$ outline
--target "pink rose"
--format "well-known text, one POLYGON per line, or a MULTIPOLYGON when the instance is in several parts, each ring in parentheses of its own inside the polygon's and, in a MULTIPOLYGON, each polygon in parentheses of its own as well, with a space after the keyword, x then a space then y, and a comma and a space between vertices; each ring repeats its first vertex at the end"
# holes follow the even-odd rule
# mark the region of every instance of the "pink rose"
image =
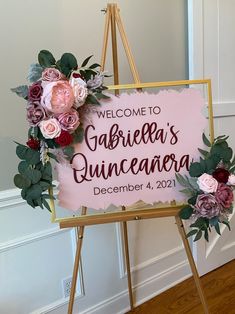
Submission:
POLYGON ((233 174, 231 174, 228 179, 228 180, 227 184, 232 185, 234 186, 235 184, 235 175, 233 174))
POLYGON ((72 132, 78 127, 80 123, 79 118, 78 112, 75 110, 73 109, 68 112, 60 114, 57 118, 60 124, 62 129, 66 130, 71 133, 72 132))
POLYGON ((52 139, 59 136, 61 132, 61 128, 59 122, 54 118, 49 118, 51 119, 41 121, 39 125, 40 129, 41 132, 44 137, 44 138, 48 139, 52 139))
POLYGON ((44 118, 45 120, 46 114, 45 109, 39 104, 29 104, 27 107, 27 119, 31 126, 37 126, 44 118))
POLYGON ((198 216, 202 217, 211 218, 219 215, 220 213, 221 207, 214 196, 210 194, 203 194, 198 196, 196 201, 195 208, 198 216))
POLYGON ((201 190, 206 193, 213 193, 217 190, 218 184, 217 180, 213 178, 213 176, 206 173, 205 173, 198 177, 197 183, 200 189, 201 190))
POLYGON ((225 208, 230 208, 230 207, 232 203, 234 198, 233 193, 231 188, 225 184, 221 183, 219 183, 218 188, 215 194, 215 197, 219 204, 220 204, 225 208))
POLYGON ((41 102, 42 106, 46 108, 50 111, 56 114, 58 114, 66 112, 70 110, 74 103, 74 96, 73 91, 68 81, 59 81, 55 82, 50 82, 44 85, 43 88, 43 96, 42 94, 41 102))
POLYGON ((42 73, 42 80, 51 82, 58 81, 64 78, 63 74, 58 70, 54 68, 46 68, 42 73))

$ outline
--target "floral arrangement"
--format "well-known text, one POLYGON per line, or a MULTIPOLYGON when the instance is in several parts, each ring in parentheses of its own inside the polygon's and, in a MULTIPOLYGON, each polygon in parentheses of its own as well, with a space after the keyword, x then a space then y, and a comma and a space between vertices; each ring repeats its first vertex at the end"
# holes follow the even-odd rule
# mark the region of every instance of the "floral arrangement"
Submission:
POLYGON ((60 59, 56 61, 53 55, 47 50, 41 50, 38 55, 38 63, 30 65, 28 78, 30 85, 23 85, 12 89, 18 96, 23 97, 26 101, 26 114, 29 125, 28 138, 26 145, 17 143, 16 152, 17 156, 21 159, 18 168, 19 173, 15 175, 14 180, 15 185, 22 190, 20 195, 33 207, 40 206, 42 209, 44 205, 50 211, 50 207, 47 201, 52 196, 45 192, 53 187, 52 180, 52 170, 50 158, 52 158, 59 162, 66 159, 70 159, 73 153, 73 144, 83 141, 83 120, 87 106, 100 104, 99 100, 105 98, 110 98, 102 93, 106 88, 103 84, 103 80, 106 75, 96 69, 100 67, 96 62, 87 67, 87 65, 92 56, 86 58, 79 68, 76 59, 71 53, 64 53, 60 59), (53 153, 49 150, 52 149, 53 153))
POLYGON ((176 174, 177 181, 185 188, 181 191, 189 197, 187 205, 183 207, 180 213, 181 219, 191 219, 190 227, 193 229, 186 235, 189 237, 195 235, 194 242, 200 239, 204 232, 204 238, 209 242, 209 233, 213 227, 220 236, 220 224, 225 224, 230 229, 229 220, 229 216, 233 211, 233 202, 234 198, 233 194, 233 190, 235 186, 235 177, 234 173, 235 169, 235 157, 233 157, 233 152, 227 142, 228 137, 224 136, 220 136, 215 139, 212 144, 203 133, 203 142, 209 149, 208 151, 200 149, 199 150, 203 157, 201 157, 199 162, 192 162, 190 166, 189 173, 191 177, 176 174))

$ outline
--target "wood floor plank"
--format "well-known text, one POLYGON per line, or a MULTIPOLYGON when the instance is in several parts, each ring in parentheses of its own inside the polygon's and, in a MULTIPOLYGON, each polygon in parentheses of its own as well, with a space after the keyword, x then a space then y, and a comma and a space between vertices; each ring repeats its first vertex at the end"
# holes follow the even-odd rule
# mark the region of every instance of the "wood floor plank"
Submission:
MULTIPOLYGON (((157 296, 156 297, 128 312, 128 314, 187 314, 204 314, 193 278, 192 277, 157 296)), ((202 284, 205 292, 210 314, 235 314, 235 259, 219 268, 201 277, 202 284)))

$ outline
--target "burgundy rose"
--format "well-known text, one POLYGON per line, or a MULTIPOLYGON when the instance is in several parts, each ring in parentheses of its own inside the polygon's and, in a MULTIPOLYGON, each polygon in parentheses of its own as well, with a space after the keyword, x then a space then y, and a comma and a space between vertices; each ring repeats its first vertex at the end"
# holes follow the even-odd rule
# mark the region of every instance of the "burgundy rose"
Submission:
POLYGON ((27 143, 27 146, 34 150, 38 150, 40 146, 40 142, 37 140, 33 138, 31 138, 27 141, 26 145, 27 143))
POLYGON ((35 83, 29 87, 28 95, 28 99, 33 102, 36 101, 40 101, 43 90, 42 85, 41 87, 41 82, 37 82, 35 83))
POLYGON ((63 147, 66 146, 70 145, 73 139, 72 135, 68 132, 64 130, 61 130, 61 132, 59 136, 54 139, 56 143, 63 147))
POLYGON ((44 118, 45 120, 46 114, 45 109, 40 105, 38 104, 29 104, 27 108, 27 119, 31 126, 37 126, 44 118))
POLYGON ((219 204, 225 208, 230 208, 230 207, 232 203, 234 198, 233 193, 231 188, 225 184, 221 183, 219 183, 217 190, 215 194, 215 197, 219 204))
POLYGON ((214 196, 210 194, 203 194, 198 196, 196 202, 195 206, 198 216, 202 217, 211 218, 219 215, 220 213, 221 207, 214 196))
POLYGON ((76 110, 73 109, 68 112, 60 114, 57 118, 60 124, 62 129, 69 131, 70 133, 74 131, 79 125, 80 123, 78 113, 76 110))
POLYGON ((230 175, 229 171, 223 168, 217 168, 212 174, 212 175, 218 182, 226 184, 228 181, 229 175, 230 175))

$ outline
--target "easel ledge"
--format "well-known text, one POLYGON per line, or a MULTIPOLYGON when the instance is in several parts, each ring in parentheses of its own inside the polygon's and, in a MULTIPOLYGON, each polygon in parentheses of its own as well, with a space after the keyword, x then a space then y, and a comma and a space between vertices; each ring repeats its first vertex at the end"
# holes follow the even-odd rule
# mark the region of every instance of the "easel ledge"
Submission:
POLYGON ((118 212, 108 213, 104 213, 103 215, 97 214, 99 215, 90 215, 75 217, 71 219, 63 220, 60 223, 60 228, 64 228, 79 227, 83 226, 101 224, 126 221, 146 219, 155 218, 168 217, 177 215, 184 205, 175 205, 175 206, 160 208, 145 208, 137 210, 126 210, 124 216, 122 211, 118 212))

